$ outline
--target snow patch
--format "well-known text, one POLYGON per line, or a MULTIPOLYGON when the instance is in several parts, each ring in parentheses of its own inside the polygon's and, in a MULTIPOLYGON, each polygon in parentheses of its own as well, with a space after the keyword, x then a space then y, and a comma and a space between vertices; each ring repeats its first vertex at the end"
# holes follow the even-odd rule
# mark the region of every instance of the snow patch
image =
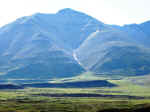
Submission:
POLYGON ((85 68, 82 64, 78 59, 76 54, 74 50, 73 52, 73 56, 75 60, 76 60, 79 65, 85 69, 85 68))
POLYGON ((90 35, 87 39, 88 40, 92 39, 93 38, 99 33, 101 32, 99 29, 97 30, 90 35))

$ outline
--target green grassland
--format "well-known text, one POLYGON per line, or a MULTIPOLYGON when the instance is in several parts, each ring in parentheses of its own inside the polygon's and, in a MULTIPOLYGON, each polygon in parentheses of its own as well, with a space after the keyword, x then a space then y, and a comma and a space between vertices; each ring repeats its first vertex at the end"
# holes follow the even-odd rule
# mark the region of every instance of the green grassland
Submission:
POLYGON ((118 108, 116 109, 134 109, 141 106, 146 106, 150 104, 150 100, 147 99, 139 100, 119 99, 121 98, 116 99, 98 98, 59 98, 41 97, 35 97, 28 95, 19 95, 19 93, 17 93, 9 92, 9 94, 4 94, 8 92, 3 92, 1 95, 0 104, 0 112, 98 112, 101 110, 118 108), (2 97, 3 95, 3 99, 2 97))
POLYGON ((127 109, 119 112, 140 112, 135 109, 137 108, 150 107, 150 90, 149 83, 150 83, 148 79, 150 77, 149 75, 136 77, 121 78, 116 80, 115 78, 93 76, 92 73, 87 73, 87 78, 82 75, 74 78, 60 79, 56 79, 52 81, 55 82, 62 82, 69 81, 90 80, 104 80, 104 79, 118 86, 110 88, 109 87, 93 88, 29 88, 14 90, 0 90, 0 112, 99 112, 106 109, 127 109), (119 95, 119 97, 52 97, 44 95, 42 94, 92 94, 109 95, 107 96, 112 95, 116 96, 119 95), (130 96, 144 97, 145 98, 138 99, 134 98, 122 97, 123 95, 130 96))
POLYGON ((141 76, 131 77, 125 77, 117 76, 113 77, 103 76, 97 76, 91 73, 92 72, 88 72, 86 73, 76 77, 71 78, 59 79, 53 80, 53 82, 62 82, 62 83, 67 81, 71 81, 71 82, 75 81, 90 80, 106 80, 112 83, 117 85, 116 87, 108 88, 110 87, 98 88, 84 88, 66 89, 67 88, 63 89, 59 88, 59 89, 50 89, 51 92, 55 91, 53 92, 68 93, 93 93, 102 94, 119 95, 128 95, 139 96, 150 97, 150 75, 141 76))

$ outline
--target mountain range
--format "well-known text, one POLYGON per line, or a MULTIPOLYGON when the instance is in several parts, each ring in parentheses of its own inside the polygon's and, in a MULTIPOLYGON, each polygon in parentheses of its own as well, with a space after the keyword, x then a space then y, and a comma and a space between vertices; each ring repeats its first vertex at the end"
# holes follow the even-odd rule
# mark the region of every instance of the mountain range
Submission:
POLYGON ((71 77, 79 75, 87 71, 90 71, 98 75, 104 74, 107 75, 120 75, 124 76, 145 75, 150 73, 150 21, 145 22, 141 24, 133 24, 121 26, 113 25, 109 25, 102 22, 88 15, 81 12, 76 11, 72 9, 67 8, 61 10, 54 14, 46 14, 38 13, 28 16, 20 18, 15 21, 4 26, 0 28, 0 77, 6 79, 10 78, 21 79, 41 79, 71 77))

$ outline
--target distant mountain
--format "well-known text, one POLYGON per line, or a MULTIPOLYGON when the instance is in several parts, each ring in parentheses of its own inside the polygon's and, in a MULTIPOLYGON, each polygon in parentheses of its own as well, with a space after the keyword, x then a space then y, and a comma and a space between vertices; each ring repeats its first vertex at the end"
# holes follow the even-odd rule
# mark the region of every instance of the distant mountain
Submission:
POLYGON ((33 15, 20 18, 15 21, 0 28, 0 72, 1 78, 38 79, 60 78, 63 77, 72 77, 80 74, 86 71, 91 71, 98 74, 110 74, 117 75, 115 74, 128 75, 141 75, 150 73, 150 30, 149 32, 150 25, 150 21, 140 24, 136 24, 126 25, 122 27, 114 25, 108 25, 90 16, 80 12, 67 8, 57 12, 56 14, 47 14, 37 13, 33 15))

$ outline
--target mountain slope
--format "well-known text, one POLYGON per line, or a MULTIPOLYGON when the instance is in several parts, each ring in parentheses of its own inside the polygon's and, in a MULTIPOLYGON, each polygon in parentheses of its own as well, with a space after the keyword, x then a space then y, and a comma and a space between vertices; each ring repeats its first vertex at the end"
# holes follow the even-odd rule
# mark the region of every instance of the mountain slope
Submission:
POLYGON ((67 8, 60 11, 54 14, 47 14, 37 13, 33 15, 24 17, 17 20, 1 28, 0 29, 0 72, 1 78, 38 79, 58 78, 65 77, 72 77, 80 74, 86 71, 90 71, 94 72, 98 74, 109 74, 114 75, 118 74, 125 75, 141 75, 150 73, 150 34, 149 27, 150 29, 150 21, 140 24, 134 24, 122 26, 108 25, 86 14, 67 8))
POLYGON ((143 35, 137 35, 141 32, 136 32, 130 29, 129 28, 127 33, 127 28, 113 27, 112 30, 97 31, 90 35, 87 39, 76 51, 77 56, 78 60, 82 63, 85 68, 90 70, 98 74, 125 75, 125 76, 130 75, 141 75, 150 73, 150 49, 148 43, 150 43, 147 36, 143 35))
MULTIPOLYGON (((77 24, 77 28, 75 29, 72 25, 72 23, 66 23, 67 21, 65 15, 62 15, 62 11, 57 14, 48 15, 42 14, 36 14, 32 16, 19 19, 16 21, 1 28, 0 31, 0 72, 3 74, 8 74, 3 77, 10 78, 38 78, 65 77, 69 77, 80 74, 80 73, 84 72, 84 70, 73 57, 72 53, 73 51, 73 47, 66 42, 65 41, 62 33, 59 33, 59 31, 64 33, 67 35, 70 31, 64 32, 61 27, 66 26, 66 24, 70 24, 72 27, 72 29, 78 30, 78 24, 80 23, 75 23, 77 24), (50 21, 49 17, 53 19, 50 21), (56 29, 53 29, 55 25, 56 29)), ((71 15, 66 12, 69 19, 71 15)), ((71 10, 69 9, 65 9, 64 11, 71 10)), ((69 39, 67 39, 72 41, 73 38, 69 39)), ((75 12, 72 9, 71 12, 75 12)), ((74 23, 76 19, 72 22, 74 23)), ((70 36, 66 37, 69 38, 70 36)))
POLYGON ((72 9, 67 8, 59 11, 55 14, 44 14, 38 13, 32 16, 32 18, 36 24, 37 24, 43 29, 46 31, 50 32, 56 35, 56 37, 71 48, 74 49, 78 48, 80 45, 87 37, 89 35, 96 30, 99 29, 107 28, 107 26, 103 23, 99 21, 94 18, 83 13, 72 10, 72 9))

